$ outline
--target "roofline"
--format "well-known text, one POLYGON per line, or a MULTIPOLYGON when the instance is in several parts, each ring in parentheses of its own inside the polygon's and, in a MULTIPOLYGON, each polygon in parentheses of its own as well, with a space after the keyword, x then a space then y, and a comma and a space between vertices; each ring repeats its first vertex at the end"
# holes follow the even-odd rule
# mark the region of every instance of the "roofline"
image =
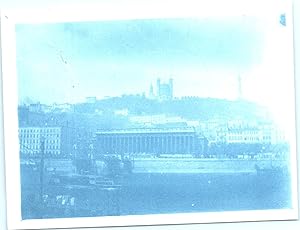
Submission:
POLYGON ((165 133, 196 133, 194 128, 192 127, 190 128, 181 128, 163 129, 153 129, 149 128, 143 129, 128 129, 112 130, 108 130, 98 131, 97 130, 96 135, 107 134, 142 134, 153 133, 151 134, 158 133, 156 134, 165 133))

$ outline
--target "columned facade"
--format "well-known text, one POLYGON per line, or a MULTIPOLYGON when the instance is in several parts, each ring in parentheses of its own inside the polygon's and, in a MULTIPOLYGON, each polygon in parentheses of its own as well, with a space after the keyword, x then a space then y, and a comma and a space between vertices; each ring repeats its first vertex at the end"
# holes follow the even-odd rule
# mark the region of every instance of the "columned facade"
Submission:
POLYGON ((184 129, 136 129, 120 130, 100 131, 96 133, 96 146, 98 154, 151 154, 155 155, 160 154, 203 154, 203 149, 204 142, 202 138, 200 138, 192 128, 188 128, 184 129))

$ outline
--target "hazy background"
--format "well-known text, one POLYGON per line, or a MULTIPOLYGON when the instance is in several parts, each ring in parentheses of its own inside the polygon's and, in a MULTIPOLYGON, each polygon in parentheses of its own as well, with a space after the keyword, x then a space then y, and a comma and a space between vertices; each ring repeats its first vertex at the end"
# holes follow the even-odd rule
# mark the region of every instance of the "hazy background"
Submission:
MULTIPOLYGON (((249 74, 257 66, 264 68, 269 68, 264 66, 267 53, 264 48, 271 40, 265 32, 270 24, 262 21, 257 17, 243 16, 231 18, 149 19, 139 20, 109 21, 74 23, 27 25, 18 25, 16 30, 17 44, 17 63, 20 98, 20 102, 28 97, 42 103, 53 103, 76 102, 84 100, 88 96, 96 96, 100 98, 107 96, 119 96, 123 94, 140 94, 144 92, 148 93, 150 84, 155 82, 158 77, 167 80, 171 76, 174 80, 174 97, 189 96, 211 97, 237 99, 237 80, 239 75, 248 74, 247 79, 258 87, 262 84, 270 86, 270 77, 268 73, 259 80, 249 74), (66 91, 71 91, 70 95, 66 95, 66 91)), ((278 31, 284 33, 284 26, 279 23, 278 15, 273 14, 274 26, 278 31)), ((254 99, 254 92, 248 92, 248 99, 254 99)), ((276 48, 284 42, 282 40, 276 43, 276 48)), ((283 67, 277 65, 273 71, 283 67)), ((282 77, 276 74, 275 80, 282 77)))
POLYGON ((291 42, 287 29, 292 23, 287 20, 286 25, 280 22, 280 15, 287 13, 270 7, 268 11, 250 15, 219 16, 182 19, 161 19, 110 21, 75 23, 45 24, 24 25, 20 24, 16 27, 17 51, 17 62, 19 103, 38 102, 49 104, 66 102, 70 103, 83 102, 86 97, 95 96, 100 99, 109 96, 120 96, 124 94, 149 94, 150 83, 154 85, 157 78, 164 80, 174 78, 174 97, 193 96, 230 99, 234 100, 239 97, 238 86, 238 78, 241 78, 243 99, 255 102, 264 106, 268 107, 279 126, 289 134, 293 126, 294 101, 294 88, 291 50, 289 46, 291 42))

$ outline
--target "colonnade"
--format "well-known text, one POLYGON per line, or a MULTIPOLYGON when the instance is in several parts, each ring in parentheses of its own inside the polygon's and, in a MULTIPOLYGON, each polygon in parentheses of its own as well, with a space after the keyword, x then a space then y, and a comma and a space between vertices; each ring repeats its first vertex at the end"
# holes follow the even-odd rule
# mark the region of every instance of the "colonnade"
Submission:
POLYGON ((97 150, 105 154, 109 154, 113 153, 117 154, 128 153, 140 153, 163 154, 194 154, 200 146, 199 140, 195 134, 196 133, 182 133, 184 134, 172 133, 155 134, 141 133, 120 134, 112 133, 113 134, 106 133, 102 134, 97 132, 97 137, 96 142, 97 150))

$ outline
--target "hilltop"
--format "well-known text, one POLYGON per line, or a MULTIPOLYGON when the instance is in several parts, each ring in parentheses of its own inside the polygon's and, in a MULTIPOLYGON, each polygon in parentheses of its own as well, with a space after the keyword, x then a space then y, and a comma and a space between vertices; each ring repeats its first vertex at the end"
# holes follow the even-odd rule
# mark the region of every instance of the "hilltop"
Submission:
POLYGON ((94 103, 87 103, 75 104, 74 111, 78 113, 87 113, 92 114, 98 111, 104 114, 112 114, 116 111, 125 110, 128 115, 151 115, 164 114, 172 116, 179 116, 188 119, 198 120, 221 119, 227 120, 238 119, 260 119, 264 118, 268 112, 266 108, 258 105, 252 102, 240 100, 233 101, 224 99, 209 98, 191 97, 176 98, 171 100, 167 100, 163 101, 150 99, 143 96, 138 96, 128 95, 130 96, 115 97, 98 100, 94 103))

